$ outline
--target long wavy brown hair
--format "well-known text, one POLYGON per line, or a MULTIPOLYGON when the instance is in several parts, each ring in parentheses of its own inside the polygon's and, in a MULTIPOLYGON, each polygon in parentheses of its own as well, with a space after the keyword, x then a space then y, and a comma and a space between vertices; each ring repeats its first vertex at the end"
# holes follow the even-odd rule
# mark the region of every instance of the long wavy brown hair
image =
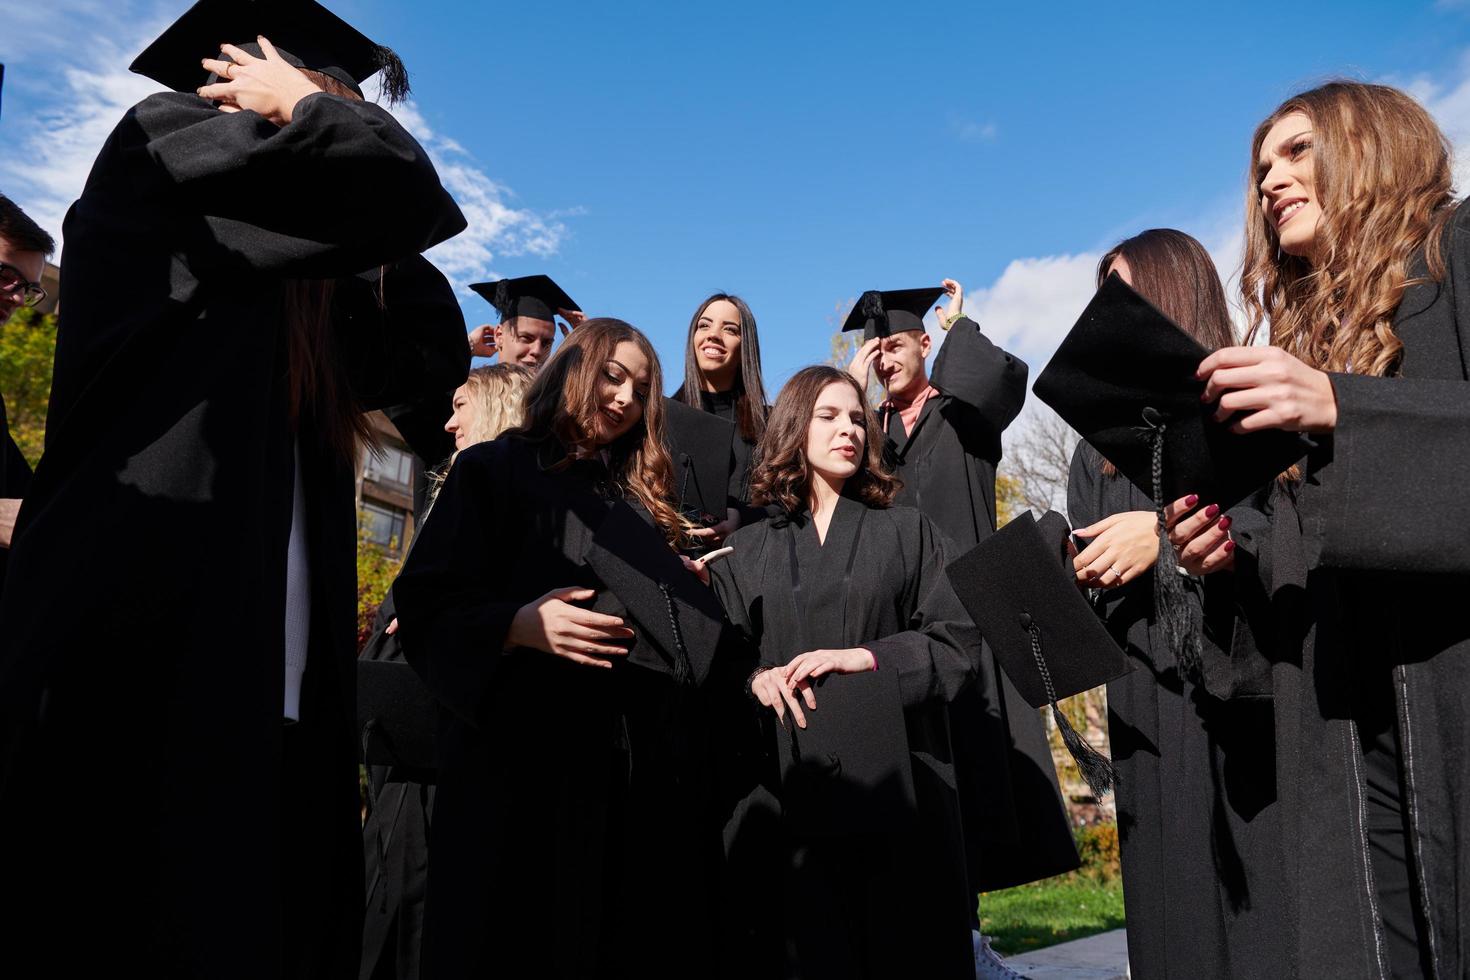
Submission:
POLYGON ((903 483, 884 464, 882 453, 884 435, 861 387, 847 372, 821 364, 799 370, 782 389, 768 417, 765 432, 755 450, 750 487, 753 502, 759 506, 775 504, 791 515, 807 509, 812 475, 805 451, 817 400, 824 389, 833 384, 850 385, 864 411, 865 447, 863 464, 846 483, 842 493, 878 509, 891 506, 903 483))
POLYGON ((614 486, 624 495, 634 497, 647 509, 670 544, 676 546, 689 528, 672 504, 673 468, 665 441, 661 367, 656 353, 645 335, 625 321, 609 318, 593 318, 576 327, 544 365, 525 396, 524 422, 506 435, 537 442, 555 440, 566 451, 554 466, 566 466, 574 456, 605 448, 609 451, 609 469, 614 486), (592 441, 596 417, 601 408, 601 388, 607 367, 620 343, 633 342, 649 362, 649 393, 639 422, 607 447, 596 447, 592 441))
POLYGON ((1403 345, 1392 328, 1392 317, 1412 279, 1411 265, 1423 251, 1431 279, 1441 280, 1446 272, 1441 240, 1453 206, 1449 143, 1428 113, 1411 97, 1392 87, 1337 80, 1288 99, 1259 125, 1253 134, 1246 192, 1246 242, 1241 288, 1250 326, 1248 342, 1269 322, 1270 342, 1317 369, 1380 376, 1395 374, 1403 345), (1313 261, 1281 253, 1277 236, 1261 207, 1258 160, 1263 140, 1278 120, 1298 111, 1311 120, 1315 193, 1321 210, 1313 261))

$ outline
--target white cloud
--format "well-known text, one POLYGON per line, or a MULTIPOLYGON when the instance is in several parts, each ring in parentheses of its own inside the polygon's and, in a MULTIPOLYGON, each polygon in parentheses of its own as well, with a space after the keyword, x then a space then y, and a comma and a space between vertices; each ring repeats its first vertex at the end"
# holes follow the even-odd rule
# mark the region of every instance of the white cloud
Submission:
MULTIPOLYGON (((45 93, 39 109, 19 127, 13 110, 6 115, 7 129, 25 134, 8 145, 0 164, 0 188, 60 241, 64 214, 81 191, 99 149, 128 108, 161 86, 127 71, 126 65, 167 23, 177 4, 105 2, 101 0, 54 0, 22 7, 22 31, 12 22, 0 42, 0 56, 13 66, 7 77, 13 87, 18 81, 30 96, 45 93), (84 23, 97 33, 79 43, 76 27, 84 23), (12 46, 18 37, 27 40, 24 51, 12 46)), ((469 224, 465 232, 431 251, 429 256, 459 287, 474 279, 491 277, 494 261, 505 256, 530 255, 545 258, 557 253, 568 233, 563 219, 581 213, 575 209, 546 213, 514 205, 514 193, 492 178, 459 141, 432 128, 418 105, 411 101, 391 111, 427 149, 445 186, 461 207, 469 224)))
POLYGON ((1403 87, 1420 101, 1436 120, 1455 149, 1454 182, 1457 196, 1470 195, 1470 51, 1466 51, 1461 58, 1454 75, 1448 79, 1432 79, 1426 76, 1419 76, 1404 83, 1403 87))
POLYGON ((973 120, 952 117, 950 121, 950 128, 953 135, 962 142, 971 143, 992 142, 998 137, 998 126, 993 122, 980 122, 973 120))

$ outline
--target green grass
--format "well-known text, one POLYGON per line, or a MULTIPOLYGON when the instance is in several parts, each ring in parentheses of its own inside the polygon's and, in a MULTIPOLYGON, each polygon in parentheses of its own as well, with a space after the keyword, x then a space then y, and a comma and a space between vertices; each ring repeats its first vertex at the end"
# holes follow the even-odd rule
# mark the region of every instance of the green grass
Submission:
POLYGON ((979 904, 982 931, 992 938, 994 947, 1004 955, 1012 955, 1119 928, 1125 924, 1121 879, 1102 882, 1088 876, 1073 874, 1066 876, 982 895, 979 904))

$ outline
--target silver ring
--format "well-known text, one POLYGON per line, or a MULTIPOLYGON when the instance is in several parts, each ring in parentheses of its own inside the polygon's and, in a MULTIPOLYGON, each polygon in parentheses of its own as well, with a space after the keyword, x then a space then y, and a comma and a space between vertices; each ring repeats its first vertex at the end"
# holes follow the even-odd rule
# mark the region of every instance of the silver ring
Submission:
POLYGON ((1116 566, 1110 566, 1109 571, 1117 577, 1121 579, 1121 573, 1117 570, 1116 566))

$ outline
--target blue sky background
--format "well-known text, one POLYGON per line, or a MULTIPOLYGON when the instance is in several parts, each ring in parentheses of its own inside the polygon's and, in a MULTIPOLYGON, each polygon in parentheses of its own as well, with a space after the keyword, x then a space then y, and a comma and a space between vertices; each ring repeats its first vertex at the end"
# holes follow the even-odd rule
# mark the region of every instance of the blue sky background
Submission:
MULTIPOLYGON (((1290 92, 1335 75, 1396 82, 1419 94, 1456 141, 1470 138, 1470 2, 1192 5, 791 3, 693 4, 330 0, 327 5, 402 55, 413 77, 414 101, 401 116, 424 139, 472 221, 471 231, 432 256, 460 287, 475 278, 548 272, 591 313, 622 316, 649 332, 661 352, 672 389, 692 307, 716 288, 742 293, 758 315, 770 391, 802 364, 827 359, 837 309, 867 288, 906 288, 958 277, 982 326, 1038 369, 1085 303, 1097 254, 1119 238, 1158 224, 1178 227, 1203 239, 1228 275, 1236 261, 1248 136, 1256 122, 1290 92)), ((105 134, 127 106, 153 87, 124 71, 135 52, 187 4, 181 0, 55 0, 16 9, 0 42, 8 76, 0 128, 0 188, 57 230, 105 134)), ((463 302, 471 326, 490 318, 490 309, 466 291, 463 302)))

